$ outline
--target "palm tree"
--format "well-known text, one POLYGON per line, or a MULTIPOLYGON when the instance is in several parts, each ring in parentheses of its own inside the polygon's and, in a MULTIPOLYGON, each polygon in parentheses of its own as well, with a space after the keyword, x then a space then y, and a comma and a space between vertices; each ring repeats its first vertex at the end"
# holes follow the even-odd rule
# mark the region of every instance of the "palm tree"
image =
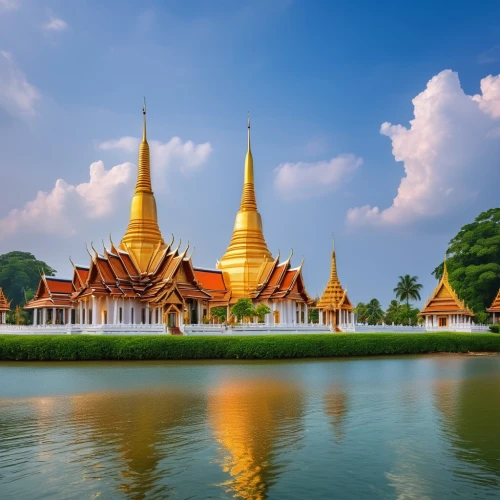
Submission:
POLYGON ((393 290, 396 294, 396 298, 402 301, 406 301, 407 309, 409 312, 409 300, 421 300, 420 291, 423 285, 417 282, 418 278, 417 276, 412 276, 408 275, 403 276, 399 276, 399 280, 396 288, 393 290))
POLYGON ((385 323, 389 324, 390 323, 397 323, 399 320, 399 316, 401 312, 401 303, 396 300, 392 300, 386 311, 385 316, 385 323))
POLYGON ((379 301, 375 297, 366 304, 365 308, 367 322, 372 325, 380 323, 384 317, 384 313, 382 309, 379 301))

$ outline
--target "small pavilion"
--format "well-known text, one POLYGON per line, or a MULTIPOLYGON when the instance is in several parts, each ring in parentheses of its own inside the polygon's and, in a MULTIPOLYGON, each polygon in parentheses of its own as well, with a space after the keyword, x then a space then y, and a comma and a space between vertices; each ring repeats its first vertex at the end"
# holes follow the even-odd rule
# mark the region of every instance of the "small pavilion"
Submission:
POLYGON ((342 287, 338 277, 336 261, 335 244, 333 239, 333 244, 331 260, 331 268, 330 277, 322 296, 316 307, 319 311, 319 324, 331 326, 334 331, 340 332, 353 322, 353 306, 347 294, 347 290, 342 287))
POLYGON ((0 288, 0 324, 6 324, 6 317, 7 313, 10 309, 10 303, 7 299, 1 287, 0 288))
POLYGON ((447 266, 445 259, 444 264, 443 275, 432 295, 428 300, 424 307, 418 315, 425 318, 425 328, 430 330, 439 328, 448 329, 457 329, 470 327, 474 314, 467 306, 464 301, 459 299, 456 293, 449 282, 447 266))
POLYGON ((486 310, 490 315, 490 319, 492 323, 499 323, 500 321, 500 288, 497 294, 490 307, 486 310))

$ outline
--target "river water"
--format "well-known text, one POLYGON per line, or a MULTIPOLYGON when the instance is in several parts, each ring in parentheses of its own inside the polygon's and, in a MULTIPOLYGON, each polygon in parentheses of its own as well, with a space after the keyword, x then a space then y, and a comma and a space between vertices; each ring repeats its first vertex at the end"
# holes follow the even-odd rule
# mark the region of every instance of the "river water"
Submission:
POLYGON ((435 356, 264 362, 189 362, 0 363, 0 499, 101 499, 208 498, 277 499, 389 499, 500 498, 500 356, 471 356, 446 355, 435 356))

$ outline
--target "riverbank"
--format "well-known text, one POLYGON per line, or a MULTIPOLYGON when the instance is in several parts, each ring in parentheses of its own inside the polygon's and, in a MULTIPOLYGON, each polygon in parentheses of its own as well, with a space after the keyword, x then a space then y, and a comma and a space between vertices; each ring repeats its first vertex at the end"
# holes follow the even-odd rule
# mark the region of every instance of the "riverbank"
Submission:
POLYGON ((278 335, 210 337, 132 336, 26 336, 6 335, 0 336, 0 361, 63 361, 92 360, 179 360, 202 359, 276 359, 369 356, 400 354, 491 352, 500 352, 500 334, 431 333, 427 334, 377 334, 278 335))

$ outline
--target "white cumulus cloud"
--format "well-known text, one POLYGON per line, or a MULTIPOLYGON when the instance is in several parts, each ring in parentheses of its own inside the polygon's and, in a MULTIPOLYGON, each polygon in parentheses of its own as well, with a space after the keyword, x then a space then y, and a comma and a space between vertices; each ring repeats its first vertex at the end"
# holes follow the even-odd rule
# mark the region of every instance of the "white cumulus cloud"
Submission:
POLYGON ((40 92, 31 84, 27 80, 25 75, 17 66, 11 54, 6 51, 0 51, 0 106, 13 116, 32 116, 36 114, 36 103, 41 97, 40 92))
POLYGON ((331 159, 327 161, 321 161, 313 163, 300 162, 296 163, 284 163, 279 165, 275 170, 275 176, 274 185, 276 190, 283 198, 291 200, 296 199, 303 199, 327 193, 333 191, 346 182, 351 178, 353 174, 362 163, 362 159, 350 154, 344 154, 331 159))
POLYGON ((51 17, 49 21, 43 25, 43 28, 48 31, 52 31, 59 32, 64 31, 68 28, 68 24, 63 19, 54 17, 51 17))
POLYGON ((70 184, 61 179, 57 180, 53 189, 49 192, 39 191, 34 199, 26 203, 23 208, 13 210, 0 221, 0 239, 16 233, 45 233, 65 235, 74 233, 76 228, 87 219, 96 219, 104 217, 112 213, 115 202, 121 191, 130 182, 134 168, 130 162, 114 166, 111 170, 106 170, 102 161, 90 164, 90 174, 88 182, 76 185, 70 184))
POLYGON ((405 173, 391 206, 384 209, 367 205, 350 209, 347 215, 347 222, 353 226, 366 224, 387 225, 401 225, 419 221, 434 220, 439 217, 452 215, 477 199, 489 179, 496 175, 500 155, 499 124, 500 110, 500 92, 499 77, 488 76, 481 81, 481 95, 471 96, 464 93, 457 74, 448 69, 435 76, 429 81, 425 90, 413 99, 414 119, 410 121, 410 127, 383 123, 379 132, 392 140, 392 149, 395 160, 403 163, 405 173))
MULTIPOLYGON (((178 137, 174 137, 165 143, 155 140, 148 140, 151 154, 151 167, 153 172, 156 176, 161 178, 167 170, 178 169, 183 173, 188 175, 202 168, 208 159, 213 150, 211 143, 196 144, 190 140, 184 141, 178 137)), ((137 154, 140 143, 140 139, 134 137, 127 136, 114 140, 106 141, 100 144, 99 148, 103 150, 110 150, 114 149, 137 154)))

